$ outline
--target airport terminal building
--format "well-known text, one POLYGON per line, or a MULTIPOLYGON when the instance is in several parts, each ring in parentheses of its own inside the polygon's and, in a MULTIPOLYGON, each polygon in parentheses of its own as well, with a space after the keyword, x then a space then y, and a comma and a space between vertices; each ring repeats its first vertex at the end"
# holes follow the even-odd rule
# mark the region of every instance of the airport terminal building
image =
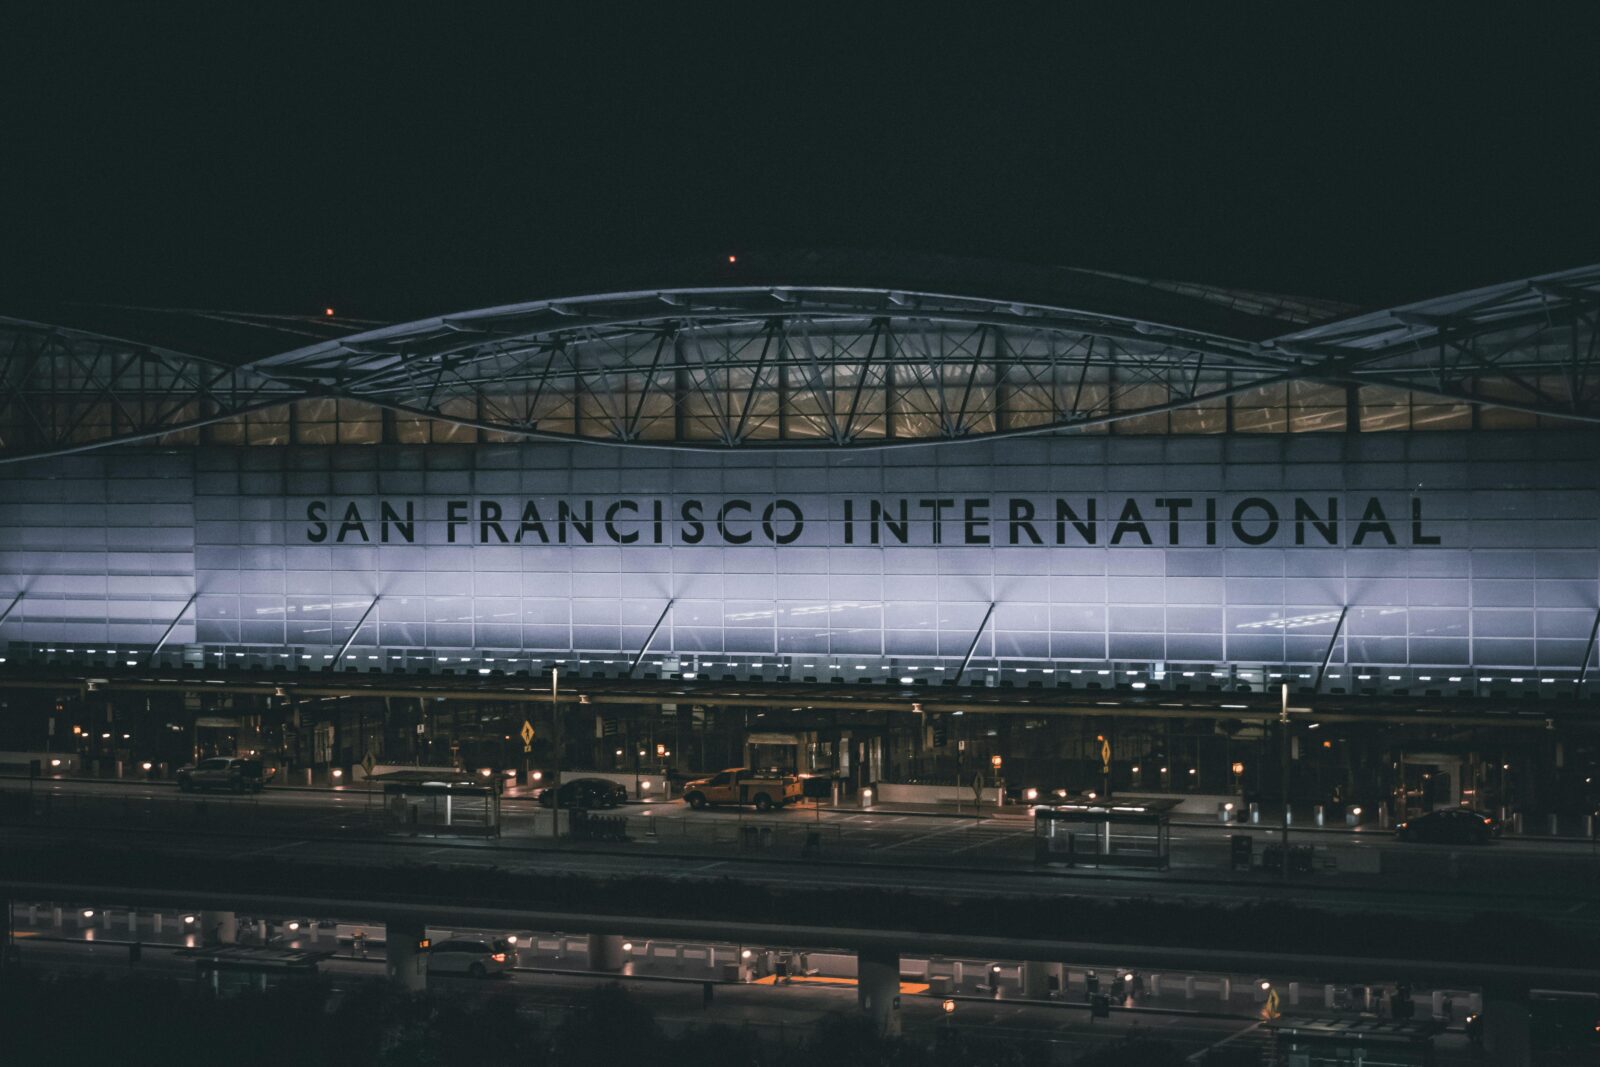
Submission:
POLYGON ((1005 778, 1031 787, 1280 796, 1273 730, 1285 700, 1295 708, 1295 799, 1358 798, 1396 810, 1447 803, 1592 810, 1600 691, 1600 266, 1373 311, 1319 301, 1081 271, 947 260, 812 255, 685 265, 639 285, 582 287, 545 299, 394 324, 212 312, 80 307, 51 320, 0 318, 0 687, 8 707, 0 749, 63 752, 86 762, 168 763, 244 745, 314 774, 376 758, 517 768, 523 720, 538 726, 531 759, 575 767, 700 771, 767 757, 847 784, 961 782, 1002 756, 1005 778), (563 730, 549 730, 553 668, 563 730))

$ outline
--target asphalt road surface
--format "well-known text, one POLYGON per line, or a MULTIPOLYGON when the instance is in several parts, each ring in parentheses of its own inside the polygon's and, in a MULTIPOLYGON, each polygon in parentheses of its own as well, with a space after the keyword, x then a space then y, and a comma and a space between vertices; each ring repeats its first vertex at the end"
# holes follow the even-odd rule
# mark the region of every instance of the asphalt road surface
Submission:
MULTIPOLYGON (((329 791, 273 788, 257 796, 181 794, 168 783, 50 780, 33 783, 35 819, 0 829, 0 839, 33 840, 74 835, 111 842, 149 833, 166 852, 204 857, 277 855, 285 859, 324 862, 427 862, 548 873, 742 879, 787 885, 927 888, 948 895, 1035 895, 1108 894, 1229 902, 1282 897, 1356 911, 1464 917, 1489 909, 1549 917, 1580 927, 1600 924, 1600 858, 1590 843, 1533 837, 1460 848, 1402 843, 1380 831, 1296 829, 1293 841, 1312 843, 1333 865, 1285 885, 1274 871, 1228 871, 1228 838, 1238 827, 1182 823, 1171 828, 1173 867, 1167 871, 1102 868, 1037 868, 1032 861, 1032 826, 1025 817, 964 818, 803 807, 765 814, 727 809, 689 811, 681 802, 627 806, 630 841, 577 846, 551 838, 551 815, 526 799, 507 800, 500 838, 376 836, 381 802, 359 788, 329 791), (814 835, 818 851, 806 852, 806 840, 814 835)), ((1249 827, 1258 847, 1277 838, 1275 830, 1249 827)), ((9 792, 25 791, 29 783, 12 779, 0 783, 9 792)))

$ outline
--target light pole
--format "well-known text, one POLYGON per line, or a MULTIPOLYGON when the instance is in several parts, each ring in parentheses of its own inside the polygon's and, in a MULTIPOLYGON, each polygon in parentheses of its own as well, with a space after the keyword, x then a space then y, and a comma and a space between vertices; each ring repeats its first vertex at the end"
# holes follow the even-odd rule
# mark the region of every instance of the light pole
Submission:
POLYGON ((559 840, 559 823, 561 774, 560 769, 562 748, 561 729, 561 719, 558 701, 558 690, 559 668, 553 665, 551 688, 552 710, 552 739, 554 750, 552 774, 553 782, 551 787, 554 791, 552 795, 552 837, 559 840))
POLYGON ((1003 780, 1000 776, 1000 771, 1002 766, 1003 760, 999 754, 996 754, 991 757, 991 764, 997 789, 997 806, 1004 804, 1004 789, 1003 780))
POLYGON ((1282 878, 1288 880, 1290 869, 1289 851, 1290 815, 1289 781, 1290 777, 1290 758, 1288 684, 1284 683, 1281 687, 1281 700, 1279 722, 1282 783, 1282 878))

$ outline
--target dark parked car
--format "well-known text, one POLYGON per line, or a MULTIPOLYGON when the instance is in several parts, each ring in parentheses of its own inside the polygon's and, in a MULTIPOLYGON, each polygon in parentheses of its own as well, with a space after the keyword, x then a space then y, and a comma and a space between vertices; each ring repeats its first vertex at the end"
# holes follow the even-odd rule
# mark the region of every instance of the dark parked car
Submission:
POLYGON ((197 764, 182 767, 177 770, 175 776, 180 789, 186 792, 195 790, 220 789, 235 792, 259 792, 275 773, 266 769, 260 760, 232 757, 217 757, 201 761, 197 764))
MULTIPOLYGON (((560 806, 567 809, 576 808, 585 809, 619 807, 627 802, 627 790, 622 785, 606 779, 592 778, 577 778, 562 782, 560 786, 560 806)), ((539 792, 537 799, 543 807, 554 807, 555 790, 547 787, 539 792)))
POLYGON ((1406 841, 1439 843, 1486 844, 1501 834, 1501 826, 1493 817, 1468 809, 1443 809, 1417 816, 1398 823, 1395 828, 1397 838, 1406 841))

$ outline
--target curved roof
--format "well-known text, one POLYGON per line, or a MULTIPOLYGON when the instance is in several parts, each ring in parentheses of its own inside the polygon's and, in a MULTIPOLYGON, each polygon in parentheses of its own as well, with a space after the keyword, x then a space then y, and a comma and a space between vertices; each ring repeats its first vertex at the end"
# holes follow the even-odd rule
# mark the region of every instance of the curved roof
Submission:
POLYGON ((1293 381, 1339 386, 1376 385, 1587 422, 1600 421, 1600 267, 1581 268, 1360 315, 1328 302, 1083 271, 939 258, 811 254, 695 265, 682 285, 600 290, 376 326, 339 319, 101 309, 100 320, 130 328, 160 320, 167 336, 193 329, 191 348, 161 347, 16 319, 0 320, 0 426, 7 460, 145 438, 297 399, 330 396, 364 401, 402 413, 536 438, 695 448, 862 447, 1055 431, 1151 415, 1293 381))

